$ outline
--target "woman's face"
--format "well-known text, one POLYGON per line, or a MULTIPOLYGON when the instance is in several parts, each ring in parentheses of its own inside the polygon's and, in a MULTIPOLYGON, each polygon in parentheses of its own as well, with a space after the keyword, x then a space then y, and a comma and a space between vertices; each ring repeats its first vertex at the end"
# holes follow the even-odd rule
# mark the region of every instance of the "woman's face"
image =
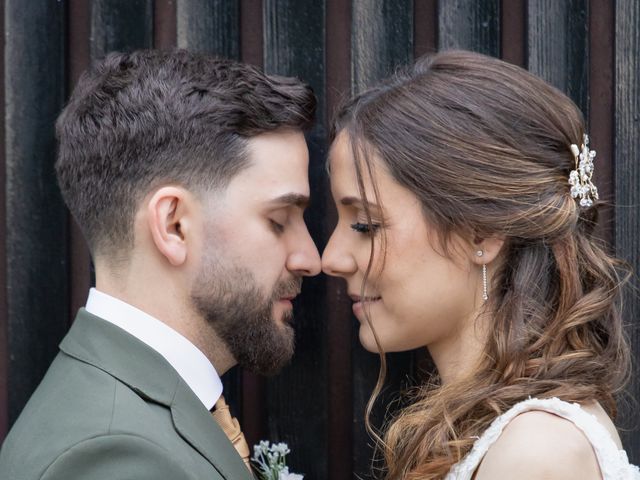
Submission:
POLYGON ((451 237, 447 256, 439 245, 436 231, 425 219, 420 202, 413 193, 396 182, 388 172, 380 159, 374 157, 374 174, 379 194, 377 206, 371 181, 363 171, 365 187, 373 224, 378 225, 384 221, 384 227, 374 227, 373 231, 368 231, 367 219, 358 189, 353 155, 347 134, 341 132, 330 149, 331 190, 338 212, 338 222, 323 254, 322 262, 324 273, 346 279, 348 293, 353 301, 353 311, 360 323, 359 337, 362 344, 369 351, 377 351, 375 340, 364 315, 366 309, 384 350, 388 352, 401 351, 428 346, 434 358, 440 349, 456 356, 456 350, 467 348, 466 332, 475 337, 473 324, 482 301, 481 263, 476 258, 477 247, 455 235, 451 237), (370 257, 371 249, 370 236, 374 237, 374 255, 371 272, 365 287, 364 297, 360 298, 361 288, 370 257), (384 235, 386 255, 383 266, 382 239, 384 235))

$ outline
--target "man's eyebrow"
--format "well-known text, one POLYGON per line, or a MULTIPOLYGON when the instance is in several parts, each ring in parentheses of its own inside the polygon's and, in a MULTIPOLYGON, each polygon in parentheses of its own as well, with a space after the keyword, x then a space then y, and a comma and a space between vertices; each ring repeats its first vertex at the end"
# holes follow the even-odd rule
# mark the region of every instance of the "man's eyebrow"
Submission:
POLYGON ((367 201, 363 201, 361 198, 348 196, 350 197, 343 197, 340 201, 341 204, 345 206, 353 206, 351 205, 363 207, 366 205, 370 210, 382 211, 379 205, 375 203, 367 201))
POLYGON ((309 206, 310 200, 308 196, 306 195, 295 193, 286 193, 270 200, 268 203, 272 205, 293 206, 300 208, 304 210, 309 206))

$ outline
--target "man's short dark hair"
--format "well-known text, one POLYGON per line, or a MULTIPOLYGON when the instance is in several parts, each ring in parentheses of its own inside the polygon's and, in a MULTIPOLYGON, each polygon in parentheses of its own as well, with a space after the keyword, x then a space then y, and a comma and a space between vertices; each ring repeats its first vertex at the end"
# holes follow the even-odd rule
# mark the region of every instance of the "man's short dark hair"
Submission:
POLYGON ((168 182, 201 191, 224 187, 234 175, 247 165, 246 140, 253 136, 282 128, 305 130, 311 127, 317 102, 311 88, 296 79, 266 75, 254 66, 180 50, 172 52, 145 50, 131 53, 112 53, 82 76, 68 104, 59 117, 56 126, 59 149, 56 171, 64 199, 83 232, 93 252, 115 253, 133 245, 133 220, 140 200, 155 187, 168 182))

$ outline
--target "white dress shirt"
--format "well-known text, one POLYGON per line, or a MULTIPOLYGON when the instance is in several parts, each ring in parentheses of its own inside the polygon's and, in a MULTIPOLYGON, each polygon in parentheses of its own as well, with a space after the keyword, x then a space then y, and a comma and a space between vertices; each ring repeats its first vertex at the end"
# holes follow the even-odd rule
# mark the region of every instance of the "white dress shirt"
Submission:
POLYGON ((197 396, 207 409, 211 410, 221 395, 223 388, 221 380, 214 367, 205 355, 185 337, 164 323, 150 315, 116 298, 95 289, 91 287, 85 308, 88 312, 109 322, 124 330, 156 351, 165 358, 197 396))

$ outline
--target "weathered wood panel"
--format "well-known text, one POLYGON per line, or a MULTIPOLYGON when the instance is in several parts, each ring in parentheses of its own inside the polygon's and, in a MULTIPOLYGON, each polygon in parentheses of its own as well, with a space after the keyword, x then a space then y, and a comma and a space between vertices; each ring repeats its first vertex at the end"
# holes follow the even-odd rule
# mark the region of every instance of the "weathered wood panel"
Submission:
POLYGON ((569 0, 561 2, 553 0, 537 0, 528 2, 528 40, 529 50, 528 67, 530 71, 540 76, 564 92, 573 99, 586 116, 588 113, 588 49, 587 22, 588 0, 569 0))
MULTIPOLYGON (((606 224, 599 235, 615 244, 616 251, 640 272, 639 217, 638 127, 640 115, 638 81, 640 5, 634 0, 534 0, 322 0, 115 0, 24 2, 7 0, 0 7, 6 42, 4 66, 6 142, 0 134, 4 162, 0 155, 0 181, 6 189, 6 208, 2 208, 0 254, 6 263, 0 278, 8 303, 4 312, 0 293, 0 440, 44 372, 76 307, 84 302, 90 280, 89 263, 80 233, 67 225, 51 169, 54 160, 53 123, 64 98, 90 60, 99 58, 109 51, 151 47, 170 48, 177 45, 264 65, 269 72, 297 76, 311 83, 320 99, 319 124, 309 136, 313 206, 306 218, 320 249, 334 226, 335 214, 323 170, 328 120, 341 99, 392 73, 397 65, 409 63, 415 56, 438 49, 465 48, 489 54, 526 66, 569 94, 587 114, 593 147, 598 151, 596 181, 605 200, 614 199, 618 206, 604 211, 606 224), (38 245, 40 237, 52 240, 38 245)), ((251 442, 263 438, 290 442, 292 470, 305 473, 310 478, 339 480, 369 476, 372 451, 364 426, 364 408, 378 372, 378 359, 362 349, 342 281, 320 277, 306 281, 297 309, 297 351, 293 363, 279 376, 268 380, 234 369, 223 378, 227 397, 251 442)), ((384 406, 415 371, 420 355, 390 355, 387 390, 372 418, 375 425, 382 423, 384 406)), ((633 461, 640 463, 640 434, 637 404, 633 403, 622 411, 620 425, 633 428, 622 437, 633 461)), ((640 354, 639 299, 632 293, 626 303, 635 358, 640 354)), ((629 391, 634 399, 640 398, 640 383, 636 373, 629 391)))
MULTIPOLYGON (((304 473, 306 478, 327 478, 327 377, 326 364, 327 340, 324 278, 317 277, 304 280, 302 293, 296 305, 296 351, 292 364, 266 383, 269 438, 287 441, 292 446, 291 461, 292 471, 304 473)), ((310 153, 309 177, 313 204, 305 216, 312 236, 317 239, 322 237, 324 185, 325 130, 324 123, 326 114, 323 101, 325 94, 325 0, 264 0, 264 69, 269 73, 300 77, 310 84, 321 101, 318 108, 316 125, 307 136, 310 153)))
POLYGON ((6 140, 5 147, 6 169, 6 255, 7 269, 6 286, 8 305, 7 317, 10 352, 8 379, 9 390, 8 414, 11 422, 15 419, 44 374, 58 349, 57 344, 66 331, 68 315, 67 230, 65 208, 57 187, 54 170, 55 153, 54 122, 63 104, 65 89, 64 27, 65 7, 61 2, 25 2, 10 0, 5 3, 5 112, 6 140))
POLYGON ((627 260, 635 271, 634 284, 637 290, 628 289, 625 306, 625 318, 629 324, 630 340, 634 354, 636 367, 632 375, 629 390, 629 398, 624 410, 623 424, 632 430, 623 434, 626 448, 632 461, 636 464, 640 464, 640 416, 638 412, 638 402, 640 398, 640 378, 637 373, 640 356, 640 300, 637 289, 640 285, 638 274, 640 268, 640 72, 640 3, 634 0, 617 0, 614 20, 616 24, 615 43, 615 196, 616 201, 615 236, 616 251, 619 256, 627 260))
POLYGON ((103 58, 109 51, 129 51, 142 48, 150 48, 153 43, 153 0, 91 0, 91 59, 103 58))
POLYGON ((597 169, 594 175, 600 198, 605 202, 599 213, 599 224, 595 233, 608 244, 614 246, 614 184, 613 173, 614 165, 613 150, 614 120, 613 116, 615 84, 614 79, 615 25, 615 4, 607 0, 590 0, 588 20, 589 44, 589 101, 588 116, 589 134, 593 148, 597 150, 597 169))
MULTIPOLYGON (((0 115, 0 442, 6 435, 9 428, 8 403, 9 395, 9 383, 8 376, 9 368, 10 348, 8 335, 7 300, 7 293, 6 289, 7 281, 7 260, 6 249, 7 245, 6 238, 7 227, 6 220, 6 162, 5 137, 5 115, 0 115)), ((0 37, 0 84, 5 86, 5 36, 0 37)), ((4 25, 5 11, 5 2, 0 4, 0 25, 4 25)), ((0 87, 0 105, 5 105, 5 89, 0 87)))
POLYGON ((413 0, 392 1, 388 0, 352 0, 352 38, 351 42, 352 56, 351 68, 352 72, 352 92, 357 93, 381 79, 391 75, 396 67, 405 65, 413 60, 413 0))
POLYGON ((512 0, 508 1, 503 1, 501 5, 501 12, 500 34, 501 59, 522 67, 526 67, 527 45, 526 39, 527 31, 527 4, 526 0, 512 0))
POLYGON ((438 42, 438 4, 437 0, 420 0, 414 3, 414 54, 416 58, 426 54, 437 52, 438 42))
POLYGON ((163 49, 171 49, 177 46, 177 41, 176 0, 155 0, 154 5, 154 20, 153 24, 154 48, 163 49))
MULTIPOLYGON (((352 326, 350 302, 347 298, 346 286, 344 280, 327 276, 325 301, 327 314, 323 320, 326 324, 328 339, 327 359, 328 377, 328 418, 327 433, 328 437, 327 478, 338 480, 351 480, 353 476, 353 456, 352 427, 353 412, 352 395, 352 371, 351 362, 352 326)), ((326 44, 325 48, 326 64, 326 93, 325 100, 328 132, 335 111, 350 91, 350 73, 351 49, 344 46, 350 44, 351 28, 351 5, 341 0, 328 0, 326 8, 326 44)), ((324 234, 321 243, 325 243, 337 222, 337 214, 330 192, 329 178, 325 178, 325 195, 324 234)))
POLYGON ((200 52, 212 54, 231 59, 238 59, 240 54, 239 36, 240 30, 240 7, 239 0, 177 0, 177 39, 178 47, 200 52))
POLYGON ((499 34, 500 18, 500 0, 447 0, 439 3, 439 49, 467 49, 494 56, 500 56, 500 38, 499 34))

